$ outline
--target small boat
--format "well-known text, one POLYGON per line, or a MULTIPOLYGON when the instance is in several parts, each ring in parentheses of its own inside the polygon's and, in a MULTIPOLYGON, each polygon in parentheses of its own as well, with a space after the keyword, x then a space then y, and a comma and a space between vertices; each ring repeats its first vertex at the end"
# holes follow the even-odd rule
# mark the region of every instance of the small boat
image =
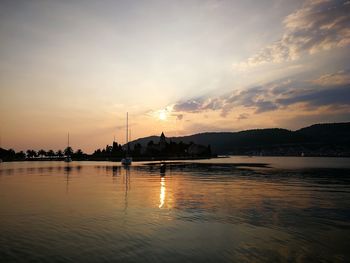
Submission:
POLYGON ((131 165, 132 163, 132 158, 130 157, 126 157, 122 159, 121 162, 123 165, 131 165))
POLYGON ((128 114, 127 112, 126 121, 126 156, 121 160, 121 164, 127 166, 132 164, 132 157, 128 156, 129 154, 129 139, 128 132, 129 134, 128 125, 128 114))

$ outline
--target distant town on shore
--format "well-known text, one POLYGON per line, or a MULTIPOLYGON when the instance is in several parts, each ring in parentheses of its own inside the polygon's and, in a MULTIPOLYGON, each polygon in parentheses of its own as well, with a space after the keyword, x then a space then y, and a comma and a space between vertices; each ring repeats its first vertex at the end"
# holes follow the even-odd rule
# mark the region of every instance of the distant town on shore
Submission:
POLYGON ((259 129, 249 130, 237 132, 209 132, 180 137, 171 137, 167 138, 163 133, 159 136, 150 136, 132 141, 126 145, 122 145, 115 142, 102 149, 97 149, 91 154, 84 153, 81 149, 75 150, 69 147, 63 150, 54 151, 52 150, 31 150, 15 152, 13 149, 6 149, 0 148, 0 160, 5 161, 63 160, 66 155, 71 156, 72 160, 115 161, 119 161, 128 153, 135 161, 140 160, 160 160, 206 158, 216 157, 218 155, 238 155, 261 156, 320 156, 343 157, 350 157, 350 122, 345 123, 337 123, 317 124, 294 131, 279 128, 259 129))

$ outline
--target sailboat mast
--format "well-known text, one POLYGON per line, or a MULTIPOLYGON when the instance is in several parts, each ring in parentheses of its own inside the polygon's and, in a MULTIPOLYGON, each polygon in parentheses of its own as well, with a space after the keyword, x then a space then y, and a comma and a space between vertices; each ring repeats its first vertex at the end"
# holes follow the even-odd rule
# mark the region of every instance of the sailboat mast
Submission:
POLYGON ((128 144, 128 113, 127 111, 126 125, 126 144, 128 144))
POLYGON ((69 136, 69 132, 68 134, 68 148, 70 143, 69 136))

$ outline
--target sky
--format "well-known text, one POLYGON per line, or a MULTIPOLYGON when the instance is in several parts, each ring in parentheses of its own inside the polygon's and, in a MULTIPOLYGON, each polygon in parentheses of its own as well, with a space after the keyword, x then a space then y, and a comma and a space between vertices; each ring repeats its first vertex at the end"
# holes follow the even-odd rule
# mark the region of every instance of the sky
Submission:
POLYGON ((104 147, 115 139, 118 143, 125 143, 125 118, 128 111, 131 139, 152 135, 158 135, 163 131, 168 136, 177 136, 209 131, 236 131, 248 129, 278 127, 294 130, 316 123, 350 121, 350 0, 299 0, 223 1, 219 0, 175 1, 58 0, 0 0, 0 125, 1 147, 18 150, 35 149, 65 149, 69 132, 72 149, 80 148, 87 152, 104 147))

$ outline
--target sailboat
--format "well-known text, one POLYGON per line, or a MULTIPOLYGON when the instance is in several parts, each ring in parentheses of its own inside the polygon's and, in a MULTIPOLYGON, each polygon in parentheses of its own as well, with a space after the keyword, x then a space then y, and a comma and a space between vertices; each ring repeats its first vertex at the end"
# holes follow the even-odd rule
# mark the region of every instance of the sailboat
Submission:
POLYGON ((122 165, 131 165, 132 163, 132 157, 127 156, 129 155, 129 145, 128 128, 128 114, 127 112, 126 121, 126 154, 125 158, 122 159, 121 162, 122 165))
MULTIPOLYGON (((72 162, 71 156, 69 154, 65 157, 64 161, 67 162, 72 162)), ((71 147, 69 145, 69 132, 68 135, 68 143, 67 148, 71 147)))

